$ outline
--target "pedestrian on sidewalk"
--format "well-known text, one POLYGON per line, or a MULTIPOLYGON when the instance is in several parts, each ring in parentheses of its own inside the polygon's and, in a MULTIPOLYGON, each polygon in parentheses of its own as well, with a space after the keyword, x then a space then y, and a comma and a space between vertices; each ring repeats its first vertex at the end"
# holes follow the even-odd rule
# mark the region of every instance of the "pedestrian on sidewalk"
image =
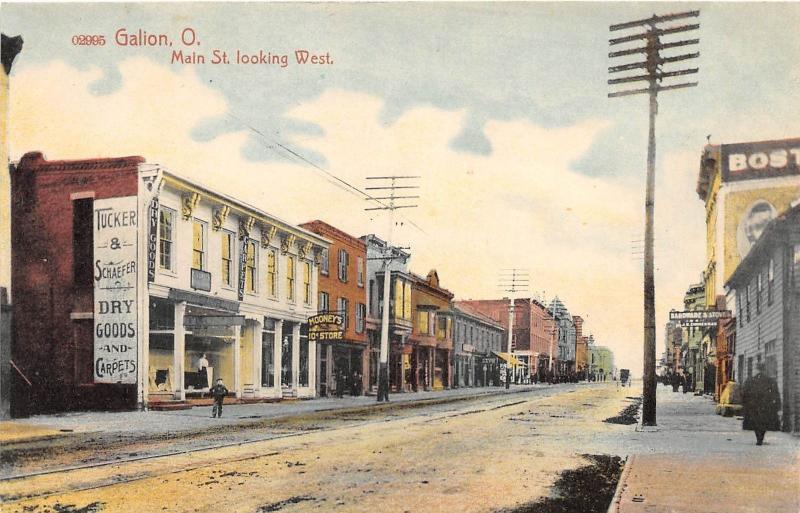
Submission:
POLYGON ((223 401, 229 390, 224 386, 222 378, 218 378, 215 386, 210 389, 210 394, 213 398, 214 402, 212 409, 212 418, 217 417, 221 418, 222 414, 223 401))
POLYGON ((670 383, 672 387, 672 391, 676 393, 677 393, 679 388, 681 384, 681 376, 676 372, 670 374, 670 383))
POLYGON ((742 426, 744 430, 754 430, 756 437, 756 445, 762 445, 766 431, 780 431, 780 421, 778 415, 781 403, 778 387, 775 380, 766 375, 764 362, 758 362, 756 366, 757 371, 756 375, 746 380, 742 394, 744 418, 742 426))

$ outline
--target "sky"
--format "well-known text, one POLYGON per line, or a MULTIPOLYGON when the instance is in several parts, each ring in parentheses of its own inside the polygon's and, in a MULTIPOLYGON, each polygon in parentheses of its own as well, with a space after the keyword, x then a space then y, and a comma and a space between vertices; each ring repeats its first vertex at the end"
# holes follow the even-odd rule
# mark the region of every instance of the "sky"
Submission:
POLYGON ((700 153, 706 142, 725 143, 798 137, 800 111, 799 3, 554 3, 220 4, 211 3, 147 4, 2 4, 0 27, 6 35, 22 35, 26 43, 11 72, 9 140, 12 161, 35 149, 52 159, 138 155, 295 223, 320 218, 354 235, 388 235, 388 217, 365 209, 369 202, 331 177, 364 189, 369 175, 419 175, 418 208, 398 211, 391 240, 412 249, 411 270, 423 275, 435 267, 442 283, 460 299, 503 297, 498 281, 502 269, 521 268, 530 274, 530 295, 550 299, 557 294, 573 315, 581 315, 597 344, 613 349, 619 366, 640 374, 642 359, 642 246, 647 134, 647 97, 608 98, 607 67, 637 59, 608 59, 610 24, 700 8, 699 87, 661 93, 657 123, 655 250, 658 353, 663 352, 663 327, 670 309, 679 308, 688 285, 700 281, 705 262, 705 209, 695 191, 700 153), (288 64, 210 64, 214 50, 227 53, 287 55, 288 64), (115 32, 165 34, 172 47, 119 45, 115 32), (329 56, 325 64, 296 64, 296 50, 329 56), (175 50, 206 55, 205 64, 172 62, 175 50), (103 35, 105 45, 74 45, 78 35, 103 35), (193 35, 200 44, 184 45, 180 37, 193 35))

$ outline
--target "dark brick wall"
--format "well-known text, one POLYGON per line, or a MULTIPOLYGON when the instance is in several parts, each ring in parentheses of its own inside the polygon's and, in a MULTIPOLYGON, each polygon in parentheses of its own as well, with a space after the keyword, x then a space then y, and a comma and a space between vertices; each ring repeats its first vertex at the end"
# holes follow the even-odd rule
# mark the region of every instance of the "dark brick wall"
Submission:
POLYGON ((32 383, 30 387, 16 378, 12 406, 16 415, 82 409, 108 409, 129 408, 135 406, 135 386, 92 384, 93 326, 91 319, 71 319, 70 313, 92 312, 92 288, 73 286, 73 202, 72 193, 93 193, 95 199, 137 195, 137 165, 145 160, 138 157, 69 161, 46 161, 41 153, 27 153, 11 170, 12 206, 12 293, 15 300, 12 351, 12 359, 32 383))

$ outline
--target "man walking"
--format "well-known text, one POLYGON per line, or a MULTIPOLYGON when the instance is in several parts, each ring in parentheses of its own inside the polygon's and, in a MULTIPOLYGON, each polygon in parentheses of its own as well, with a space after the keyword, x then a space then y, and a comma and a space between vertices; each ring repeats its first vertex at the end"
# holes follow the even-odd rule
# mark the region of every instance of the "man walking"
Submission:
POLYGON ((775 431, 780 430, 780 421, 778 415, 781 403, 778 387, 775 380, 766 375, 764 362, 758 362, 756 366, 757 371, 756 375, 748 379, 744 384, 742 398, 744 414, 743 429, 754 431, 756 436, 756 445, 762 446, 766 431, 775 431))
POLYGON ((214 402, 212 409, 212 418, 217 417, 221 418, 222 412, 223 403, 224 399, 228 392, 228 389, 224 386, 222 378, 218 378, 216 383, 214 387, 211 388, 210 393, 213 398, 214 402))

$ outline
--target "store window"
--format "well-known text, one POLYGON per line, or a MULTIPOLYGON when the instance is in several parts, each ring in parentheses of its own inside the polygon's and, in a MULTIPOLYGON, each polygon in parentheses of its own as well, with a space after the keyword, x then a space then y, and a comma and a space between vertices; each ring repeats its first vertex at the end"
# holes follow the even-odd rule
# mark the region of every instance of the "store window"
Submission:
POLYGON ((205 270, 205 256, 206 252, 205 233, 205 224, 195 219, 192 223, 192 231, 193 235, 192 244, 192 268, 199 270, 205 270))
POLYGON ((246 244, 245 273, 245 288, 248 293, 257 293, 257 269, 256 265, 257 259, 257 250, 256 241, 248 240, 246 244))
POLYGON ((275 387, 274 379, 275 375, 274 360, 275 328, 276 324, 275 320, 265 317, 262 332, 262 355, 261 378, 261 383, 262 387, 275 387))
POLYGON ((287 274, 286 278, 287 294, 287 300, 291 301, 295 301, 295 260, 293 256, 287 256, 287 274))
POLYGON ((303 267, 303 300, 304 304, 309 305, 311 304, 311 296, 312 292, 311 287, 311 264, 308 262, 303 262, 302 269, 303 267))
POLYGON ((234 235, 232 232, 223 230, 221 234, 221 272, 223 285, 232 286, 233 282, 234 235))
POLYGON ((301 324, 299 342, 299 366, 298 385, 301 387, 309 387, 309 366, 310 360, 309 355, 308 324, 301 324))
POLYGON ((168 270, 173 270, 173 256, 175 215, 175 211, 164 207, 162 207, 159 214, 159 264, 160 268, 168 270))
POLYGON ((269 249, 267 252, 267 290, 270 297, 277 297, 277 252, 273 249, 269 249))

